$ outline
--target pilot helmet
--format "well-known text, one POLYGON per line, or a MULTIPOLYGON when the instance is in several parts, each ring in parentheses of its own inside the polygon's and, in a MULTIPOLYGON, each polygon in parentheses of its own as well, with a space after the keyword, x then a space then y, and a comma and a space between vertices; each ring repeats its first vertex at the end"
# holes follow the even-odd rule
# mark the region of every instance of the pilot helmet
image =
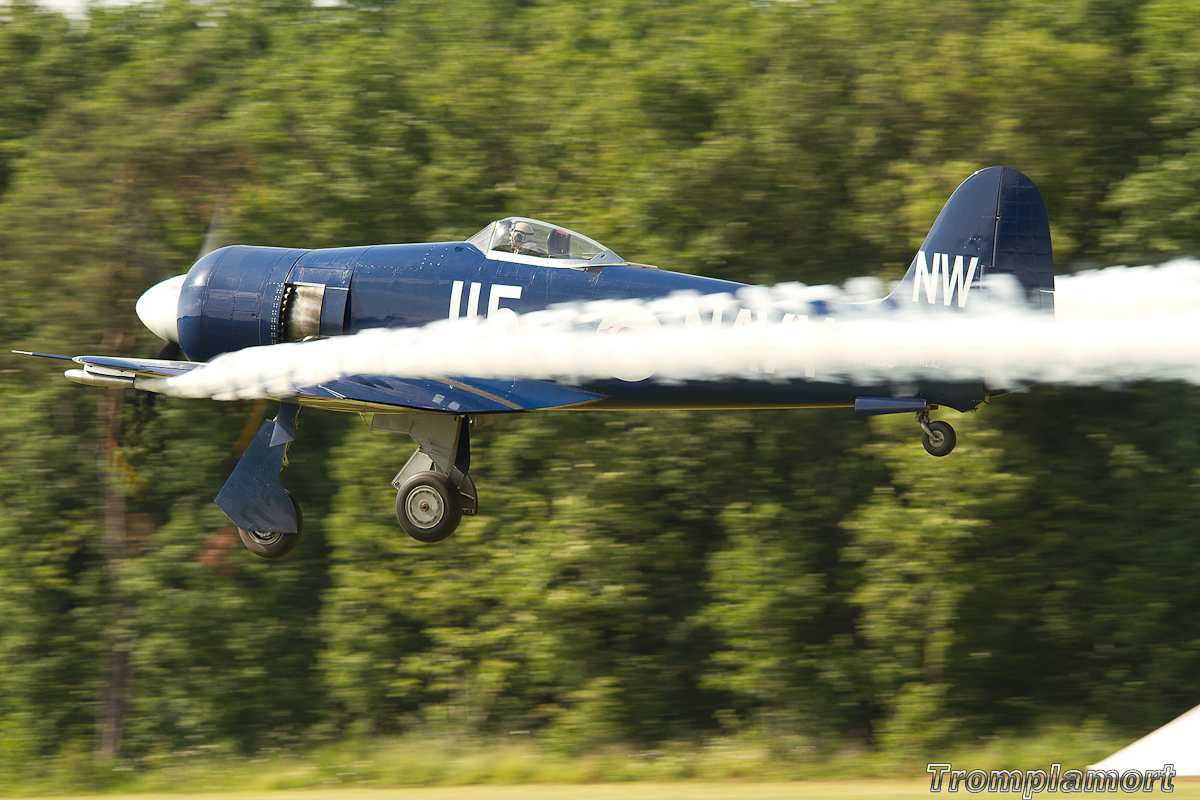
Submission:
POLYGON ((530 241, 533 237, 534 231, 531 225, 525 222, 517 222, 513 227, 512 239, 514 246, 530 241))

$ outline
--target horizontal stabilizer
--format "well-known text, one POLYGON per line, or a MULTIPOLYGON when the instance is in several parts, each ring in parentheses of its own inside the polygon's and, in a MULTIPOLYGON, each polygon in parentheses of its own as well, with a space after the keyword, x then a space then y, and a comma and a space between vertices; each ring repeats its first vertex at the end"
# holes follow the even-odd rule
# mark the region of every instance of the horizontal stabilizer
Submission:
POLYGON ((854 403, 855 415, 860 416, 867 416, 900 413, 918 413, 924 411, 929 405, 928 401, 923 398, 862 397, 856 397, 854 403))

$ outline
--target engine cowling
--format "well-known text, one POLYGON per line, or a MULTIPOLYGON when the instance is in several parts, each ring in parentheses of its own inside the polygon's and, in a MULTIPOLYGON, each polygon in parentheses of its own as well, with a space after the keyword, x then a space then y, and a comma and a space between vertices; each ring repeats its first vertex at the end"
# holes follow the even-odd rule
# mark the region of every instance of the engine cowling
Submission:
POLYGON ((288 274, 305 250, 267 247, 229 246, 209 253, 196 262, 188 272, 180 290, 177 311, 178 342, 189 359, 205 362, 218 354, 253 346, 280 342, 280 316, 288 274))
MULTIPOLYGON (((350 330, 350 286, 356 270, 366 270, 365 279, 379 297, 359 309, 360 325, 388 325, 392 311, 389 291, 397 271, 426 269, 434 252, 444 257, 443 250, 463 251, 460 245, 386 245, 312 250, 234 245, 213 251, 199 259, 185 275, 177 276, 150 288, 137 303, 137 313, 147 327, 161 337, 179 344, 187 358, 204 362, 218 355, 248 347, 336 335, 350 330)), ((420 304, 419 313, 401 317, 404 324, 424 324, 432 307, 420 304)))

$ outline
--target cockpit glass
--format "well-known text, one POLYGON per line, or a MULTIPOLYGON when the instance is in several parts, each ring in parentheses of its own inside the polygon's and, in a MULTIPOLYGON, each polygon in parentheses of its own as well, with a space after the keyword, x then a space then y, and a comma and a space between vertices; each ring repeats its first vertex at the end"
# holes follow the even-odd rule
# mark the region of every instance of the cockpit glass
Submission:
POLYGON ((519 261, 526 262, 526 258, 545 259, 548 266, 581 267, 590 266, 585 262, 606 263, 623 263, 621 258, 596 242, 570 230, 529 218, 510 217, 491 224, 467 240, 487 253, 503 260, 518 260, 498 254, 510 254, 521 257, 519 261))
POLYGON ((497 223, 492 222, 465 241, 475 246, 482 251, 487 251, 491 238, 491 233, 497 223))

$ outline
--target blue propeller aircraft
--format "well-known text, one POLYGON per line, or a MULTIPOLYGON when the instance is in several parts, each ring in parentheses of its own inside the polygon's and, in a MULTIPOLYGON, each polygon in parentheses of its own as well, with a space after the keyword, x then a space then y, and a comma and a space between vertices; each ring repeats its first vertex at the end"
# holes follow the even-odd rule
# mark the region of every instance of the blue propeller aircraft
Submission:
MULTIPOLYGON (((587 236, 533 219, 510 217, 492 223, 465 241, 306 250, 234 245, 205 254, 186 273, 149 288, 136 304, 138 318, 188 360, 79 356, 65 377, 87 385, 133 387, 143 379, 180 375, 225 352, 381 328, 419 327, 443 319, 523 314, 570 301, 659 298, 681 291, 735 295, 744 285, 632 264, 587 236)), ((852 407, 860 415, 916 413, 926 450, 937 457, 950 453, 956 441, 950 424, 930 420, 929 410, 944 406, 966 413, 1003 391, 979 381, 909 380, 862 385, 812 375, 785 380, 706 380, 666 382, 638 375, 573 385, 533 379, 482 379, 459 375, 433 380, 391 375, 348 375, 283 396, 275 419, 264 422, 214 501, 238 528, 245 547, 263 558, 279 558, 293 549, 301 533, 299 506, 279 481, 287 444, 295 439, 295 419, 300 406, 373 413, 371 429, 408 434, 419 447, 395 477, 397 519, 404 531, 420 542, 439 542, 454 532, 463 516, 478 513, 478 495, 470 474, 470 428, 494 415, 562 408, 694 409, 852 407)), ((886 314, 901 315, 932 307, 969 315, 978 304, 968 301, 985 293, 984 278, 1002 274, 1016 279, 1029 307, 1053 313, 1054 273, 1048 217, 1042 197, 1030 179, 1012 168, 992 167, 973 174, 953 193, 934 223, 901 283, 878 307, 886 314)), ((848 309, 836 303, 815 303, 812 313, 832 319, 848 309)), ((732 326, 734 316, 713 311, 706 324, 732 326)))

